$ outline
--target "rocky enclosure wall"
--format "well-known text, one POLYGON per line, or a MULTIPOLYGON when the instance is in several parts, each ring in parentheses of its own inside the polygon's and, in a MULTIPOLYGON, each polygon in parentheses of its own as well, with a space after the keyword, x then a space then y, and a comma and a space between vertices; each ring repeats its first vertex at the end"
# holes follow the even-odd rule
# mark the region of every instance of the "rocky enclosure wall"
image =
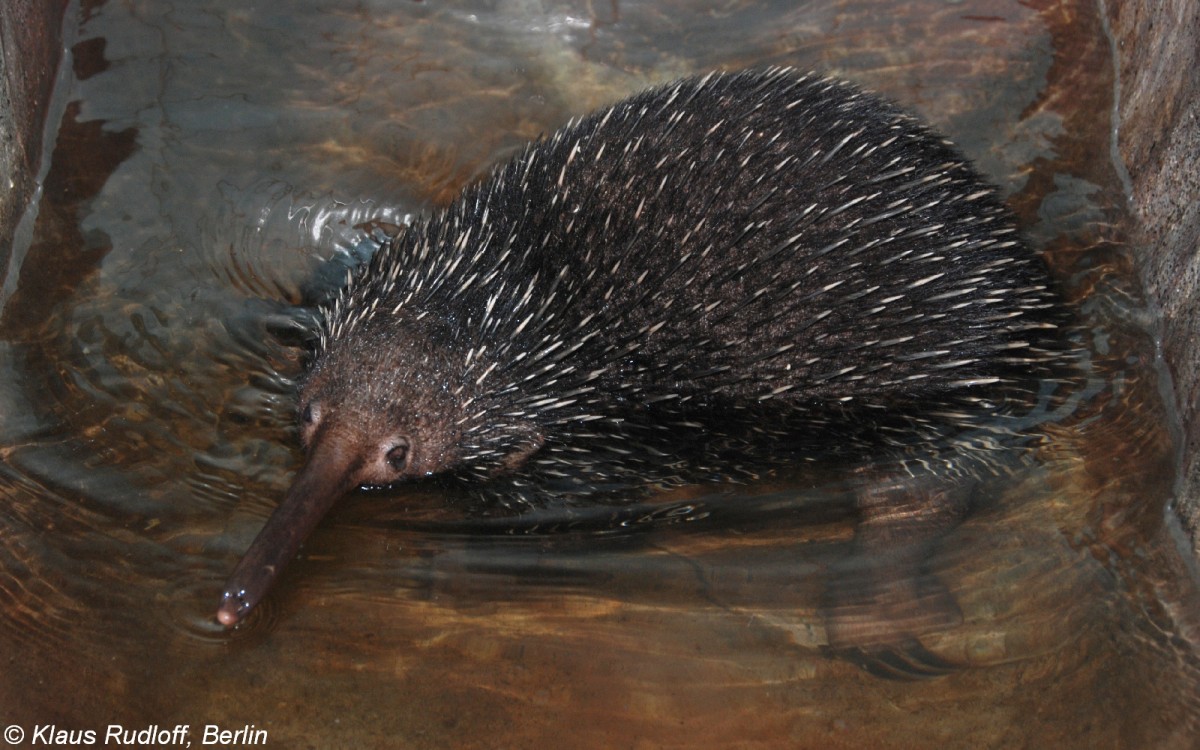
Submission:
POLYGON ((4 0, 0 5, 0 279, 7 273, 11 257, 13 227, 29 202, 39 169, 46 108, 55 78, 62 48, 61 34, 65 0, 4 0))
POLYGON ((1120 84, 1117 149, 1130 175, 1132 208, 1140 223, 1140 236, 1135 238, 1142 252, 1138 261, 1147 290, 1163 311, 1162 345, 1184 426, 1184 486, 1176 507, 1191 536, 1194 550, 1200 552, 1200 3, 1195 0, 1109 0, 1106 10, 1116 46, 1120 84))

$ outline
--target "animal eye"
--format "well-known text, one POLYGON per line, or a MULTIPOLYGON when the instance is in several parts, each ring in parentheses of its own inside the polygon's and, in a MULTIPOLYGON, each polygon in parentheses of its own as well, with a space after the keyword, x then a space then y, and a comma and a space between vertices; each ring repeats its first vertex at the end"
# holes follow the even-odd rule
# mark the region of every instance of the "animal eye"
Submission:
POLYGON ((398 472, 402 471, 405 467, 407 463, 409 448, 408 440, 400 439, 395 446, 390 449, 386 456, 388 462, 392 469, 398 472))
POLYGON ((313 424, 316 416, 316 414, 312 402, 306 404, 301 413, 301 418, 304 423, 309 425, 313 424))

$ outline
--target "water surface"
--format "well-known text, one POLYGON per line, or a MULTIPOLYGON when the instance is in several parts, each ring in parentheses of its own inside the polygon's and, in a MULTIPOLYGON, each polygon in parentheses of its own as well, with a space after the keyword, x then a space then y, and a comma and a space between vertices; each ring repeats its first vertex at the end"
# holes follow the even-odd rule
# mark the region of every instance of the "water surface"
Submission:
POLYGON ((1155 323, 1133 274, 1126 199, 1110 150, 1114 63, 1098 10, 1091 2, 665 2, 333 3, 144 2, 85 2, 68 10, 69 51, 40 200, 23 225, 0 300, 0 497, 0 720, 27 728, 50 723, 72 729, 180 724, 267 728, 271 747, 417 747, 572 746, 855 747, 1193 747, 1198 731, 1197 585, 1167 507, 1175 487, 1175 423, 1154 344, 1155 323), (781 63, 844 75, 913 108, 952 137, 999 187, 1083 314, 1093 378, 1063 419, 1044 426, 1035 463, 939 543, 925 570, 959 615, 924 622, 892 664, 931 655, 946 673, 925 679, 882 679, 828 640, 828 587, 855 581, 854 522, 843 513, 798 511, 842 507, 827 474, 679 490, 618 525, 603 521, 460 525, 434 491, 349 497, 318 530, 268 601, 244 627, 227 634, 212 619, 220 584, 283 493, 299 461, 291 395, 299 360, 292 322, 345 263, 372 247, 362 222, 398 223, 443 204, 527 140, 644 86, 695 71, 781 63))

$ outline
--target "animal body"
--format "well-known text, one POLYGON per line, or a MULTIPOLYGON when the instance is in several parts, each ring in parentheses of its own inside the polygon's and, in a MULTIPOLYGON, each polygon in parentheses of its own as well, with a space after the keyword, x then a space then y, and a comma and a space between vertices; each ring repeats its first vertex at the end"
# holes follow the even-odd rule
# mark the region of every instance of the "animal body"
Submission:
POLYGON ((1062 332, 1068 318, 1040 259, 1024 245, 1004 205, 951 145, 893 105, 843 82, 783 68, 691 78, 642 93, 577 121, 533 144, 447 208, 406 228, 357 270, 323 312, 313 358, 299 394, 299 413, 308 463, 229 581, 217 617, 230 626, 247 614, 335 499, 354 488, 438 475, 542 490, 577 476, 592 481, 644 472, 688 478, 689 462, 709 471, 740 451, 787 443, 800 455, 812 451, 849 454, 908 449, 1020 414, 1032 406, 1044 381, 1059 379, 1074 355, 1062 332))

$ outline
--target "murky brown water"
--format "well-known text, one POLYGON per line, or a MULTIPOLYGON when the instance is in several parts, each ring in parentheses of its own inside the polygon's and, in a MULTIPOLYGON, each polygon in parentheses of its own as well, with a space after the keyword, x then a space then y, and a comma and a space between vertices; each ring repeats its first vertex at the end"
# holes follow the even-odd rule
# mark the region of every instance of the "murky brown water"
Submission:
POLYGON ((1113 61, 1097 8, 1090 2, 918 2, 356 3, 144 2, 85 2, 69 22, 72 63, 58 90, 60 121, 36 212, 22 225, 0 302, 0 724, 90 731, 188 724, 198 744, 204 724, 267 729, 269 747, 1192 747, 1200 734, 1197 578, 1165 509, 1174 488, 1175 444, 1153 341, 1154 322, 1134 280, 1121 180, 1110 154, 1113 61), (431 493, 350 498, 326 520, 259 614, 230 634, 211 619, 222 580, 281 496, 299 459, 289 394, 298 356, 286 333, 308 291, 327 285, 336 272, 324 263, 370 247, 355 226, 368 218, 393 222, 452 199, 457 189, 528 139, 650 83, 705 69, 771 63, 833 71, 904 102, 947 131, 1003 190, 1085 315, 1095 377, 1064 420, 1046 427, 1040 462, 940 542, 926 569, 960 616, 910 628, 911 642, 881 658, 903 672, 937 663, 946 675, 920 680, 886 680, 860 668, 854 649, 828 649, 826 590, 854 580, 853 524, 837 513, 796 511, 836 507, 818 481, 682 490, 624 528, 582 519, 513 535, 485 524, 456 524, 431 493))

